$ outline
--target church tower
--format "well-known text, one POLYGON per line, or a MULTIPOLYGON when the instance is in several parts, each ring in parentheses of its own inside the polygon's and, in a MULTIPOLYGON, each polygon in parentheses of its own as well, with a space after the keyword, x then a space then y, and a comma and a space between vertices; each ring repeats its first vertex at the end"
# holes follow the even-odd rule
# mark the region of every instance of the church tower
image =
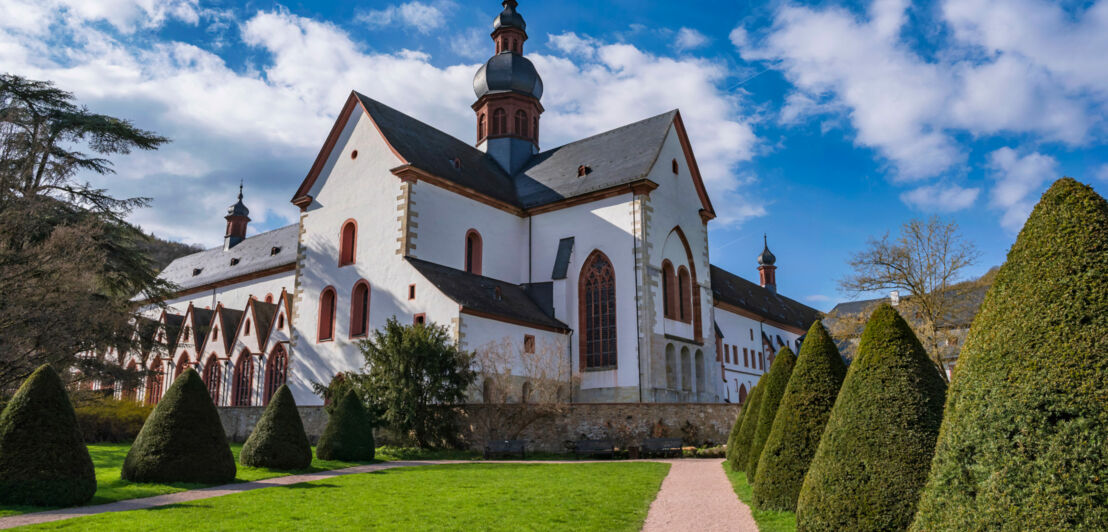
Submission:
POLYGON ((472 106, 477 117, 477 147, 491 156, 509 173, 515 173, 538 151, 539 133, 539 118, 544 109, 540 103, 543 90, 543 83, 533 64, 522 55, 523 45, 527 38, 525 19, 516 11, 517 0, 503 0, 504 10, 494 19, 492 36, 497 53, 481 67, 475 76, 473 84, 477 100, 472 106))
POLYGON ((759 266, 758 270, 760 274, 760 285, 772 292, 776 293, 776 289, 775 272, 776 268, 775 264, 776 260, 775 256, 768 250, 768 239, 764 234, 764 247, 763 251, 757 258, 759 266))
POLYGON ((226 228, 224 250, 228 250, 240 243, 246 238, 246 234, 247 226, 250 220, 248 208, 243 204, 243 186, 240 181, 240 188, 237 202, 228 208, 228 213, 225 217, 227 224, 226 228))

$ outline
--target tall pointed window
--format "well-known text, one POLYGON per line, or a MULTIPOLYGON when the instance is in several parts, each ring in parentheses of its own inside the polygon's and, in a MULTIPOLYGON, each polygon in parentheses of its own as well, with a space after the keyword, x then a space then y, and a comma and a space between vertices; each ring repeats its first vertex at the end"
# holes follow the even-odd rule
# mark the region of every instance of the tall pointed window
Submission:
POLYGON ((364 279, 356 283, 352 291, 351 298, 351 309, 350 338, 361 338, 367 336, 368 330, 370 291, 368 284, 364 279))
POLYGON ((678 282, 678 294, 679 298, 678 307, 678 320, 688 323, 692 321, 692 302, 690 280, 689 271, 683 266, 678 268, 677 278, 678 282))
POLYGON ((617 364, 616 307, 614 270, 608 258, 601 251, 594 251, 584 263, 579 283, 579 293, 581 329, 581 368, 614 368, 617 364))
POLYGON ((471 229, 466 233, 465 242, 465 259, 464 268, 466 272, 480 275, 482 272, 482 239, 479 233, 475 229, 471 229))
POLYGON ((507 113, 503 108, 499 108, 493 111, 490 136, 498 136, 507 134, 507 113))
POLYGON ((515 114, 515 120, 514 125, 516 134, 521 137, 526 138, 528 137, 528 117, 526 112, 522 110, 518 110, 515 114))
POLYGON ((235 366, 234 370, 232 394, 232 406, 251 406, 253 380, 254 372, 253 358, 248 350, 243 350, 238 361, 235 366))
POLYGON ((321 342, 333 340, 334 336, 335 320, 335 310, 336 300, 334 288, 328 287, 321 292, 319 308, 319 318, 317 334, 317 341, 321 342))
POLYGON ((164 376, 162 372, 162 360, 156 357, 151 367, 151 372, 147 379, 145 405, 156 405, 159 401, 162 395, 164 380, 164 376))
POLYGON ((672 263, 668 260, 664 260, 662 266, 662 277, 663 299, 664 317, 670 319, 677 319, 676 304, 676 275, 672 263))
POLYGON ((485 116, 486 115, 482 114, 478 116, 478 139, 483 139, 485 136, 486 125, 485 122, 485 116))
POLYGON ((187 352, 182 351, 178 360, 176 367, 174 371, 174 378, 180 376, 184 371, 188 369, 189 365, 189 361, 187 352))
POLYGON ((287 378, 288 360, 288 355, 283 345, 279 344, 274 349, 269 358, 266 368, 264 396, 264 402, 267 405, 278 388, 286 383, 287 378))
POLYGON ((214 404, 218 406, 220 403, 220 392, 222 373, 222 368, 221 363, 213 353, 209 358, 203 372, 202 379, 205 385, 208 390, 214 404))
POLYGON ((339 267, 343 266, 353 264, 356 258, 355 250, 356 246, 356 238, 357 228, 354 220, 348 220, 342 227, 340 235, 339 262, 339 267))

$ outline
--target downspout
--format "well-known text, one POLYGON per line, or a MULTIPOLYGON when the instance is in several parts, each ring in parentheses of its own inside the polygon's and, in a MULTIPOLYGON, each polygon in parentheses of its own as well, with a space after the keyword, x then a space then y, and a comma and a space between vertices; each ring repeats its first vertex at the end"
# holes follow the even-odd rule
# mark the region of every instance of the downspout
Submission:
MULTIPOLYGON (((636 333, 637 368, 638 372, 637 377, 639 392, 639 402, 643 404, 644 400, 641 345, 639 345, 639 339, 641 335, 642 308, 638 308, 640 304, 639 281, 639 272, 635 270, 635 284, 636 318, 636 333)), ((635 269, 635 263, 638 258, 637 236, 634 229, 631 231, 633 243, 633 269, 635 269)), ((639 220, 638 205, 638 199, 633 195, 633 224, 637 224, 639 220)), ((644 262, 644 274, 646 265, 644 262)), ((643 280, 645 283, 645 274, 643 280)))
POLYGON ((529 284, 533 282, 532 277, 533 243, 533 236, 532 232, 533 216, 528 216, 528 282, 529 284))

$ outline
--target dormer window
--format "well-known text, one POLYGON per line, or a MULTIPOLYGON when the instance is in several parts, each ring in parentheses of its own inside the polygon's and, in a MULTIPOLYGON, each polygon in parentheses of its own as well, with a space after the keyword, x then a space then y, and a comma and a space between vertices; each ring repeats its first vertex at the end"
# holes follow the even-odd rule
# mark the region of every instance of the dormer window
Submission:
POLYGON ((278 247, 274 246, 276 247, 272 247, 270 252, 271 256, 274 256, 280 253, 282 247, 278 247))
POLYGON ((679 173, 679 165, 675 157, 672 161, 672 171, 675 175, 679 173))
POLYGON ((217 340, 219 331, 218 326, 214 327, 213 326, 212 335, 212 340, 217 340))
POLYGON ((497 286, 495 287, 494 288, 494 296, 495 300, 499 301, 502 300, 502 292, 501 287, 497 286))
POLYGON ((584 165, 580 165, 577 170, 577 177, 584 177, 592 171, 590 166, 584 165))
POLYGON ((240 260, 240 258, 232 258, 230 261, 230 266, 235 266, 239 264, 240 260))
POLYGON ((460 158, 455 157, 452 161, 452 165, 454 169, 460 171, 462 167, 462 164, 460 158))
POLYGON ((194 268, 192 272, 192 276, 197 276, 201 274, 203 270, 202 268, 194 268))
POLYGON ((189 326, 184 329, 184 333, 183 337, 186 342, 190 339, 190 335, 191 329, 189 326))

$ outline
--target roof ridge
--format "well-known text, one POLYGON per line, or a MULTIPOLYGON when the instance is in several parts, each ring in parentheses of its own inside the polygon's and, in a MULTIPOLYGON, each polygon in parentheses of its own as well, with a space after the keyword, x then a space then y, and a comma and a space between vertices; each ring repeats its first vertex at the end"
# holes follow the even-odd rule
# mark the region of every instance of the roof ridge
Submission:
MULTIPOLYGON (((676 116, 678 109, 673 109, 668 111, 632 122, 610 129, 576 140, 542 151, 531 157, 534 158, 567 147, 593 140, 597 138, 616 133, 631 127, 668 115, 676 116)), ((525 165, 524 169, 528 168, 525 165)))
MULTIPOLYGON (((246 241, 283 230, 289 229, 291 227, 298 226, 299 222, 290 224, 280 227, 255 234, 245 238, 238 244, 240 245, 246 241)), ((183 256, 178 258, 183 258, 206 252, 220 250, 224 246, 215 246, 213 247, 204 249, 195 253, 183 256)))
MULTIPOLYGON (((419 124, 431 129, 440 134, 451 139, 467 149, 480 154, 482 156, 487 156, 487 153, 480 150, 468 143, 447 132, 440 129, 424 121, 387 104, 366 95, 356 90, 352 91, 357 95, 359 99, 370 102, 375 105, 382 107, 388 110, 402 115, 409 119, 419 123, 419 124)), ((387 136, 383 130, 382 134, 387 136)))

